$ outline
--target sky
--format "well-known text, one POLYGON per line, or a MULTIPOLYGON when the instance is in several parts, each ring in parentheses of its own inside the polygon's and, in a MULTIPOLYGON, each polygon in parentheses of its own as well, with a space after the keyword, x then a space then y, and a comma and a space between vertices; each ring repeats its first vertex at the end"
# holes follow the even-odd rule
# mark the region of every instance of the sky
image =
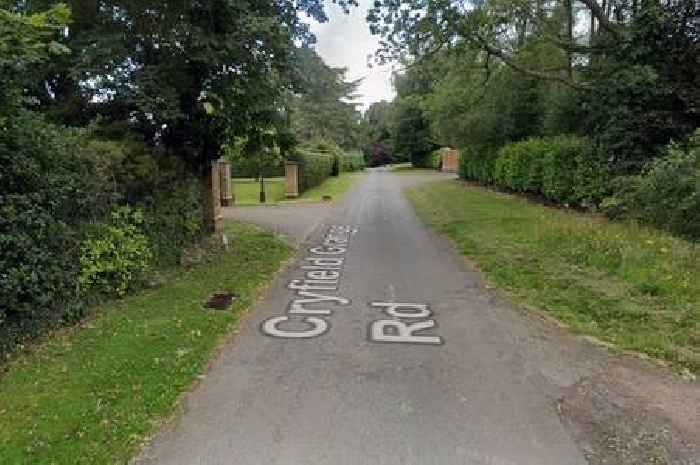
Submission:
POLYGON ((312 21, 312 30, 317 37, 316 51, 330 67, 344 67, 348 69, 347 80, 364 79, 358 90, 361 95, 358 101, 365 110, 373 102, 393 99, 394 93, 391 83, 391 66, 379 67, 375 65, 371 68, 367 67, 368 62, 367 55, 374 53, 377 49, 378 37, 371 35, 365 19, 368 9, 374 0, 359 0, 359 7, 353 7, 348 15, 344 14, 341 8, 330 2, 326 2, 327 14, 330 21, 320 24, 312 21))

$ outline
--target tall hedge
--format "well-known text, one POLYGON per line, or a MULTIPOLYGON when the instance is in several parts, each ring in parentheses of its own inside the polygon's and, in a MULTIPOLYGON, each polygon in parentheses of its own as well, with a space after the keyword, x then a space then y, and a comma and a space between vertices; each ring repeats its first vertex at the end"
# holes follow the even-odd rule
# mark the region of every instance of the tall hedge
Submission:
POLYGON ((460 173, 463 178, 496 185, 518 192, 527 192, 540 194, 553 201, 570 204, 597 204, 601 202, 608 191, 609 178, 599 166, 595 150, 586 139, 572 136, 559 136, 547 138, 531 138, 524 141, 508 144, 497 150, 486 147, 469 147, 461 150, 460 173))
POLYGON ((307 149, 297 148, 293 153, 289 155, 289 159, 295 161, 299 164, 299 193, 303 192, 320 184, 332 174, 335 160, 333 156, 318 152, 312 152, 307 149))
POLYGON ((495 163, 498 156, 498 152, 496 148, 489 146, 469 146, 459 149, 460 159, 459 174, 461 178, 486 184, 493 184, 495 181, 494 175, 495 169, 495 163))
POLYGON ((78 151, 75 138, 67 131, 49 125, 30 113, 24 112, 6 121, 6 126, 0 130, 0 284, 0 352, 10 349, 24 336, 38 334, 46 323, 80 316, 82 309, 77 283, 80 272, 79 260, 82 223, 88 222, 95 213, 96 186, 92 183, 94 167, 74 155, 78 151))
POLYGON ((359 151, 350 151, 352 152, 347 152, 342 155, 341 172, 351 172, 363 170, 365 167, 365 162, 364 155, 359 151))
POLYGON ((586 144, 583 138, 561 136, 549 140, 547 149, 544 153, 542 164, 542 193, 549 199, 557 202, 573 204, 579 202, 581 193, 576 187, 577 171, 585 156, 586 144))
POLYGON ((0 273, 0 354, 10 351, 25 339, 39 335, 47 328, 82 317, 95 298, 122 293, 138 287, 137 276, 153 265, 171 265, 177 263, 183 247, 191 244, 198 235, 201 220, 199 182, 185 171, 182 162, 132 139, 98 139, 98 134, 58 127, 48 123, 34 113, 19 111, 0 128, 0 273), (121 211, 133 212, 116 222, 113 215, 121 211), (138 219, 127 225, 124 218, 138 219))

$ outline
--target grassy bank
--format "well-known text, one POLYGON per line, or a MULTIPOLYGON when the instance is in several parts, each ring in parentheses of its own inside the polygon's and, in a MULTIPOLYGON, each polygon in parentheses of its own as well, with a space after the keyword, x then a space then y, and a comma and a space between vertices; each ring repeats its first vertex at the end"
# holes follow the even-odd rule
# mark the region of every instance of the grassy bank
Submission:
POLYGON ((596 216, 551 209, 516 197, 469 186, 456 181, 446 181, 427 184, 410 190, 408 194, 424 221, 454 240, 460 252, 474 260, 493 284, 508 291, 517 302, 542 309, 570 326, 574 331, 595 336, 623 348, 642 352, 696 372, 700 369, 700 247, 661 232, 631 224, 612 223, 596 216))
MULTIPOLYGON (((324 196, 331 196, 333 200, 339 199, 351 186, 353 183, 363 173, 342 173, 336 177, 330 177, 318 186, 307 191, 295 199, 286 199, 284 192, 284 178, 272 178, 265 181, 266 198, 267 204, 278 204, 282 202, 299 201, 306 201, 311 202, 322 201, 324 196)), ((259 195, 260 189, 259 182, 252 179, 234 179, 234 193, 236 197, 236 201, 235 205, 241 206, 252 205, 259 205, 259 195)))
POLYGON ((78 328, 70 329, 53 336, 10 364, 6 373, 0 376, 0 463, 7 464, 103 464, 126 463, 138 447, 143 437, 157 428, 159 420, 171 412, 180 393, 184 391, 203 368, 218 343, 235 327, 242 311, 251 304, 259 291, 288 256, 290 250, 273 236, 250 226, 234 224, 229 226, 230 250, 210 263, 196 266, 192 271, 177 273, 160 288, 129 297, 100 309, 97 317, 78 328), (239 296, 234 302, 233 311, 204 311, 201 305, 214 290, 232 290, 239 296))

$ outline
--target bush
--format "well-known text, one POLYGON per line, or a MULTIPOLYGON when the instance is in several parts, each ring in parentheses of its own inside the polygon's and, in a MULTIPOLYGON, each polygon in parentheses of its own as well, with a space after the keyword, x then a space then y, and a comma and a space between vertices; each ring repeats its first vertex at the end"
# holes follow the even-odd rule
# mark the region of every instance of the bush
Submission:
POLYGON ((143 218, 143 212, 125 206, 116 208, 112 211, 110 223, 95 225, 80 246, 80 271, 79 282, 82 292, 98 291, 101 293, 123 295, 139 280, 150 267, 152 255, 147 239, 142 230, 143 218))
POLYGON ((495 165, 494 177, 497 184, 519 192, 527 192, 540 193, 542 189, 542 173, 545 156, 549 147, 547 141, 536 138, 532 138, 525 141, 509 144, 500 149, 495 165))
POLYGON ((76 285, 79 273, 79 247, 82 224, 92 219, 99 209, 95 202, 98 197, 93 181, 95 168, 87 161, 75 155, 78 151, 76 133, 47 124, 40 118, 28 112, 19 112, 0 129, 0 239, 0 352, 11 349, 25 336, 38 334, 47 323, 81 316, 83 311, 76 285))
POLYGON ((441 169, 442 159, 442 153, 444 149, 436 149, 427 156, 425 157, 424 162, 424 168, 434 169, 439 170, 441 169))
POLYGON ((0 282, 0 353, 10 351, 25 339, 40 335, 45 329, 83 317, 93 292, 109 290, 119 293, 138 283, 133 279, 144 270, 138 260, 144 257, 158 264, 176 264, 181 250, 198 236, 201 218, 199 182, 188 172, 181 160, 148 146, 140 141, 112 134, 116 139, 97 139, 91 130, 69 130, 49 124, 32 112, 19 112, 0 128, 0 282), (126 202, 144 211, 137 235, 129 229, 119 232, 109 212, 126 202), (111 264, 105 264, 110 254, 119 254, 111 264), (150 252, 142 248, 142 240, 151 245, 150 252))
POLYGON ((298 148, 289 156, 290 160, 296 161, 299 165, 299 193, 303 192, 322 183, 327 178, 331 175, 333 168, 335 157, 326 154, 317 152, 312 152, 306 149, 298 148))
POLYGON ((198 240, 201 235, 202 210, 201 205, 201 187, 197 179, 192 178, 172 182, 170 190, 158 190, 146 199, 138 204, 144 211, 142 229, 147 237, 152 250, 155 264, 159 266, 171 266, 179 263, 183 250, 198 240))
POLYGON ((641 175, 617 179, 618 192, 603 203, 606 213, 612 216, 629 216, 644 222, 694 240, 700 239, 700 144, 686 150, 673 144, 668 150, 668 155, 649 163, 645 172, 641 175))
POLYGON ((343 158, 345 154, 339 146, 333 142, 322 139, 316 139, 307 143, 300 147, 303 150, 310 153, 315 153, 321 155, 326 155, 332 159, 332 163, 330 175, 333 176, 338 176, 343 169, 343 158))
POLYGON ((494 147, 488 146, 468 146, 459 150, 460 154, 460 177, 464 179, 489 184, 495 183, 495 163, 499 152, 494 147))
POLYGON ((365 162, 363 154, 359 151, 352 151, 344 154, 342 158, 342 172, 349 172, 360 171, 365 168, 365 162))
POLYGON ((546 140, 548 147, 544 154, 542 169, 542 194, 549 199, 557 202, 569 204, 577 203, 576 189, 575 182, 578 163, 585 153, 585 139, 571 136, 560 136, 546 140))

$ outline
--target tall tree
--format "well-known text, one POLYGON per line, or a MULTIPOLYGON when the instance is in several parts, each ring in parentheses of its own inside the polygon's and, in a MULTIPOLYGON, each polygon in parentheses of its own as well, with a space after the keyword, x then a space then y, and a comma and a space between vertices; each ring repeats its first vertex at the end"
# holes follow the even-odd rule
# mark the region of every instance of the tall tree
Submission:
POLYGON ((358 109, 357 89, 362 80, 349 81, 346 77, 347 69, 329 67, 315 51, 309 48, 300 48, 295 51, 296 70, 299 75, 299 90, 291 96, 292 125, 294 132, 301 142, 317 139, 323 139, 334 142, 346 149, 358 148, 361 143, 361 114, 358 109))
MULTIPOLYGON (((273 133, 282 136, 289 132, 282 129, 287 123, 284 98, 298 83, 294 62, 297 44, 310 44, 315 40, 304 20, 307 16, 321 22, 327 20, 322 2, 314 0, 187 0, 175 3, 165 0, 69 0, 68 4, 73 12, 73 22, 66 31, 65 42, 72 53, 46 67, 38 76, 32 89, 34 99, 41 103, 41 109, 63 124, 83 125, 99 115, 103 123, 122 122, 148 142, 176 153, 188 162, 195 172, 204 173, 210 160, 218 157, 224 144, 237 136, 246 136, 253 146, 272 128, 281 128, 273 133)), ((17 1, 13 5, 16 10, 31 11, 44 8, 52 0, 38 0, 34 2, 17 1)), ((339 0, 339 4, 347 9, 355 0, 339 0)))

